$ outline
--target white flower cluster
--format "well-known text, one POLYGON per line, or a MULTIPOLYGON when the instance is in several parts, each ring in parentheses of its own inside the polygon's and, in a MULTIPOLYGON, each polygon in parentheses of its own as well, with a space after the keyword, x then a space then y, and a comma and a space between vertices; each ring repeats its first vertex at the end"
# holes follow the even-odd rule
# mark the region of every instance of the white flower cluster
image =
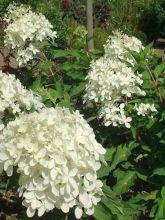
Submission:
POLYGON ((137 115, 140 115, 145 116, 151 113, 155 113, 154 112, 156 113, 157 111, 154 105, 155 104, 150 104, 140 103, 138 106, 136 103, 134 108, 137 112, 137 115))
POLYGON ((88 215, 92 215, 94 212, 94 207, 100 200, 102 193, 102 183, 99 179, 98 181, 96 172, 100 168, 101 164, 104 160, 105 149, 96 141, 94 133, 92 129, 78 112, 71 113, 68 109, 57 108, 42 109, 39 113, 21 114, 15 121, 9 122, 7 126, 3 131, 3 135, 1 135, 0 152, 0 171, 5 170, 10 177, 13 171, 13 167, 17 167, 17 171, 20 175, 19 182, 19 193, 24 199, 23 203, 27 208, 27 215, 30 217, 34 215, 37 210, 38 212, 38 216, 42 216, 44 213, 54 209, 55 207, 62 210, 64 213, 68 213, 71 208, 75 206, 75 215, 77 219, 80 219, 84 211, 88 215))
POLYGON ((4 126, 3 125, 2 120, 3 114, 5 110, 8 110, 15 115, 21 112, 22 109, 28 111, 32 109, 36 110, 40 110, 43 106, 42 102, 41 101, 41 97, 32 93, 32 91, 28 90, 25 89, 22 85, 18 79, 16 79, 14 75, 7 74, 0 71, 0 130, 2 130, 4 126))
POLYGON ((11 5, 10 3, 8 7, 7 6, 7 11, 5 15, 4 16, 4 20, 8 22, 8 23, 19 18, 23 16, 27 13, 29 12, 30 8, 31 7, 28 7, 22 4, 18 6, 14 1, 11 5))
POLYGON ((146 96, 145 91, 141 88, 143 83, 142 75, 134 71, 133 68, 127 66, 124 61, 130 62, 134 65, 135 61, 128 49, 138 52, 143 48, 142 44, 139 40, 134 37, 129 37, 125 35, 120 32, 116 31, 112 37, 110 36, 106 46, 104 46, 105 50, 105 55, 97 60, 91 62, 90 70, 86 78, 88 82, 86 86, 86 93, 84 97, 84 101, 89 102, 93 101, 99 105, 100 109, 98 117, 103 118, 105 127, 111 125, 115 126, 122 125, 130 129, 132 118, 130 117, 130 113, 128 113, 128 101, 133 98, 137 96, 146 96))
POLYGON ((56 37, 56 31, 52 31, 53 27, 45 17, 45 16, 40 13, 39 14, 32 12, 30 8, 26 8, 23 6, 18 6, 14 4, 9 6, 7 15, 5 19, 8 23, 8 25, 5 30, 6 35, 5 33, 4 42, 6 47, 14 51, 15 52, 16 60, 17 61, 19 66, 24 65, 22 64, 27 64, 27 62, 33 59, 38 52, 39 54, 39 47, 44 40, 57 38, 56 37))
POLYGON ((132 118, 131 117, 127 117, 125 113, 125 104, 123 103, 119 104, 115 103, 113 105, 110 101, 109 103, 105 103, 105 104, 100 110, 99 118, 104 118, 104 122, 105 126, 108 126, 112 124, 114 126, 123 125, 127 128, 130 128, 130 123, 132 120, 132 118))
POLYGON ((141 41, 137 39, 137 38, 133 36, 131 37, 117 30, 113 32, 113 35, 109 36, 109 38, 104 46, 104 48, 106 56, 107 56, 123 60, 124 61, 126 61, 132 64, 135 64, 135 60, 134 59, 130 52, 130 50, 132 51, 139 52, 144 48, 141 41))
POLYGON ((85 100, 93 101, 97 103, 101 103, 101 107, 99 115, 99 118, 104 118, 104 123, 107 127, 111 124, 114 126, 125 124, 124 125, 129 128, 130 124, 131 118, 126 116, 125 113, 124 108, 126 104, 122 103, 127 101, 127 99, 133 97, 131 96, 137 95, 144 96, 145 92, 140 88, 143 82, 140 75, 135 75, 132 69, 125 64, 116 59, 110 59, 104 56, 99 59, 91 63, 91 68, 89 72, 87 77, 88 83, 86 89, 85 100))

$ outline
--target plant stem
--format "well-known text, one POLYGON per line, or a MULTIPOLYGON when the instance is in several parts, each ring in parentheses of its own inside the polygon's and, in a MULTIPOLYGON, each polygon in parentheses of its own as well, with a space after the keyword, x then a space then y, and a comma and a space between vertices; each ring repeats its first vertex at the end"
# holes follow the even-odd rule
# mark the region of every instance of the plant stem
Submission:
POLYGON ((157 92, 158 97, 159 95, 160 101, 161 102, 163 102, 163 100, 159 89, 157 85, 157 81, 155 80, 153 75, 148 65, 147 68, 149 72, 151 79, 152 82, 154 87, 157 92))
POLYGON ((88 50, 89 52, 94 50, 94 46, 93 33, 93 0, 87 0, 87 7, 86 11, 87 15, 87 23, 88 37, 87 42, 88 46, 88 50))
MULTIPOLYGON (((55 76, 51 67, 50 68, 50 72, 54 81, 55 81, 55 76)), ((46 53, 42 53, 45 59, 47 59, 47 58, 45 54, 46 53)))
POLYGON ((68 214, 66 214, 65 219, 66 220, 68 220, 68 214))

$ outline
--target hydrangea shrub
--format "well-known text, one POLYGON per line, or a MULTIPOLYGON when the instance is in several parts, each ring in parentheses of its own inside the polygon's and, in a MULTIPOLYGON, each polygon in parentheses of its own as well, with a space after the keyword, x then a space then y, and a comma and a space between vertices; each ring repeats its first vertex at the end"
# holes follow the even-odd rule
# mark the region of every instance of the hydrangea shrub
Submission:
MULTIPOLYGON (((64 36, 59 36, 58 46, 52 41, 57 37, 55 19, 52 19, 54 28, 43 14, 33 12, 31 8, 26 5, 10 4, 3 20, 5 24, 5 32, 4 41, 9 53, 5 60, 10 61, 10 55, 14 55, 19 66, 17 70, 9 66, 0 71, 0 200, 11 194, 19 201, 20 213, 16 214, 19 219, 55 219, 59 220, 88 219, 104 220, 115 219, 164 219, 163 204, 165 204, 164 171, 165 167, 164 158, 164 127, 165 115, 163 110, 164 104, 164 75, 165 66, 161 60, 150 53, 151 45, 144 47, 136 37, 129 36, 118 30, 114 31, 104 46, 104 54, 97 51, 87 52, 83 46, 80 38, 86 39, 86 32, 76 28, 72 33, 75 41, 71 49, 60 49, 65 47, 64 36)), ((65 18, 61 22, 65 22, 65 18)))

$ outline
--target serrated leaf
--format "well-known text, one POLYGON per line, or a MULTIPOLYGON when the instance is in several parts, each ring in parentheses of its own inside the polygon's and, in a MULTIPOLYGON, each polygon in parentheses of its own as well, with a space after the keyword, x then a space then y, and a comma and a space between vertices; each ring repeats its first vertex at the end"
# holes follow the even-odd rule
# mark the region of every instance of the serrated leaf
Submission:
POLYGON ((120 195, 128 191, 131 186, 133 185, 136 178, 136 172, 134 171, 129 171, 125 172, 123 171, 119 178, 118 177, 117 183, 114 187, 113 185, 113 191, 114 191, 116 195, 120 195))

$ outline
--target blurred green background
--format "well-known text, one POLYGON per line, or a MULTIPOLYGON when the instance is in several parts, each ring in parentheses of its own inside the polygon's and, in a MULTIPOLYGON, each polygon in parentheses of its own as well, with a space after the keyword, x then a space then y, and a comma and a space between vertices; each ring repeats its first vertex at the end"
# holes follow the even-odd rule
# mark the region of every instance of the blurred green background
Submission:
MULTIPOLYGON (((164 38, 165 34, 165 0, 94 0, 94 40, 96 49, 102 49, 102 46, 105 42, 109 34, 115 29, 119 29, 123 30, 127 34, 134 35, 142 40, 146 44, 155 41, 159 38, 164 38)), ((51 22, 54 26, 58 33, 58 42, 59 47, 64 48, 73 48, 78 49, 86 47, 86 0, 19 0, 18 3, 25 3, 31 5, 34 9, 43 13, 51 22)), ((5 9, 12 0, 0 0, 0 13, 2 16, 4 12, 5 14, 5 9)))

